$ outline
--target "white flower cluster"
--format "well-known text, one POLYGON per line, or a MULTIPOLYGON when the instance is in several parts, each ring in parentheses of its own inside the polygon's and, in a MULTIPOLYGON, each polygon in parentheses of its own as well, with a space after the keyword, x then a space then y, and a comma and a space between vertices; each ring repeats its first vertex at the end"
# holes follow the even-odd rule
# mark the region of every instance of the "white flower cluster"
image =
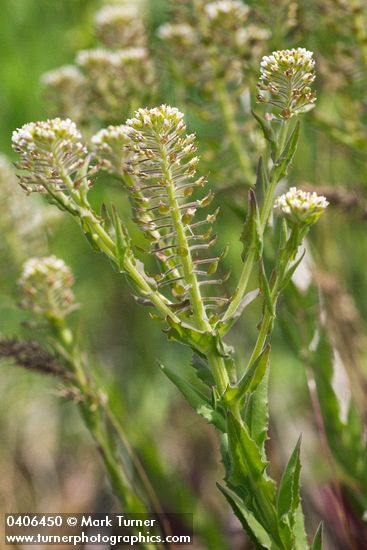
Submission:
POLYGON ((95 17, 95 24, 97 28, 118 23, 127 23, 134 19, 138 16, 138 10, 136 6, 132 4, 127 5, 107 5, 98 11, 95 17))
POLYGON ((313 56, 313 52, 309 51, 304 48, 298 48, 296 49, 275 51, 269 56, 264 56, 260 64, 261 79, 270 80, 274 74, 279 73, 289 77, 301 72, 302 74, 302 79, 311 82, 315 79, 314 71, 315 63, 313 56))
POLYGON ((14 151, 21 155, 17 167, 24 172, 20 177, 20 182, 27 192, 36 191, 45 192, 44 185, 50 184, 57 190, 64 189, 63 175, 71 176, 83 166, 88 151, 82 141, 82 137, 74 122, 69 119, 56 118, 43 121, 28 123, 13 132, 12 139, 12 144, 14 151))
POLYGON ((206 3, 204 7, 204 11, 207 17, 211 20, 217 20, 217 19, 227 15, 235 16, 237 19, 244 20, 247 18, 249 11, 249 7, 245 4, 239 1, 235 0, 218 0, 218 1, 206 3))
POLYGON ((182 41, 186 43, 191 43, 195 42, 196 36, 195 30, 190 24, 186 23, 165 23, 159 27, 158 32, 158 37, 163 40, 171 40, 182 41))
POLYGON ((53 70, 49 71, 45 73, 41 76, 41 83, 46 86, 55 87, 62 87, 66 85, 73 84, 77 85, 84 84, 85 78, 78 68, 72 65, 65 65, 53 70))
POLYGON ((69 119, 65 119, 55 118, 37 122, 30 122, 15 130, 12 135, 12 144, 14 149, 20 152, 35 151, 41 143, 50 144, 61 139, 79 146, 84 147, 81 142, 82 137, 74 122, 69 119))
POLYGON ((260 66, 260 77, 258 85, 260 92, 258 96, 258 101, 263 102, 267 102, 282 109, 281 117, 286 119, 291 117, 298 112, 303 112, 309 110, 313 105, 316 100, 316 96, 311 90, 310 85, 315 79, 315 62, 313 58, 313 53, 303 48, 297 48, 289 50, 274 51, 271 55, 263 57, 260 66))
POLYGON ((318 195, 315 192, 311 193, 300 190, 292 186, 289 191, 276 199, 274 207, 280 210, 284 216, 292 222, 295 223, 311 224, 316 222, 320 215, 322 214, 329 204, 327 200, 324 196, 318 195))
POLYGON ((169 129, 177 129, 178 125, 181 130, 185 125, 184 120, 184 114, 174 107, 163 105, 162 106, 150 109, 148 108, 141 108, 136 111, 133 118, 127 120, 126 125, 133 130, 138 130, 144 127, 154 128, 161 127, 162 130, 169 131, 169 129))
POLYGON ((62 318, 76 308, 74 295, 71 289, 74 282, 74 278, 70 269, 62 259, 52 256, 41 258, 30 258, 24 263, 22 274, 18 282, 22 295, 22 300, 21 304, 24 309, 28 309, 50 318, 62 318))

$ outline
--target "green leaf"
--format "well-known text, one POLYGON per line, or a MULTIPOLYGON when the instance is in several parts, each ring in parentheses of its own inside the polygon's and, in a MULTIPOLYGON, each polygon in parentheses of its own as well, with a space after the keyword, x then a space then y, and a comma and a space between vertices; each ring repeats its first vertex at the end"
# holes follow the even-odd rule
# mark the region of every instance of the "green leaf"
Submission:
POLYGON ((262 231, 259 211, 255 194, 252 188, 249 192, 248 199, 249 206, 247 216, 244 225, 240 240, 243 244, 244 248, 242 256, 242 260, 245 261, 246 257, 250 250, 255 249, 257 256, 261 257, 263 243, 262 240, 262 231))
POLYGON ((282 516, 288 516, 290 525, 294 525, 294 514, 300 503, 300 472, 301 468, 300 459, 300 453, 301 437, 300 437, 292 454, 285 469, 277 491, 277 507, 278 517, 282 519, 282 516))
POLYGON ((208 398, 191 384, 178 375, 172 370, 161 364, 160 366, 162 370, 171 381, 175 384, 187 401, 194 409, 198 414, 204 418, 210 423, 216 426, 220 431, 225 432, 225 424, 223 416, 219 411, 213 409, 209 398, 208 398))
POLYGON ((114 205, 112 205, 112 219, 114 228, 116 243, 116 256, 117 264, 121 273, 124 271, 124 261, 126 253, 128 249, 128 246, 124 230, 122 226, 121 220, 114 205))
POLYGON ((269 367, 268 367, 261 382, 256 389, 250 396, 246 405, 244 416, 244 420, 249 429, 250 434, 261 451, 264 461, 265 459, 265 442, 267 438, 269 420, 268 397, 269 367))
POLYGON ((204 355, 211 349, 212 343, 212 337, 209 333, 195 329, 188 324, 183 322, 177 323, 168 317, 166 320, 169 325, 169 329, 165 331, 169 340, 174 340, 189 346, 194 351, 204 355))
POLYGON ((277 163, 275 164, 273 169, 276 175, 276 178, 278 181, 287 175, 289 167, 293 160, 297 147, 299 136, 300 123, 298 121, 284 148, 277 163))
POLYGON ((273 158, 276 152, 276 136, 270 122, 256 114, 256 113, 252 108, 251 112, 253 116, 259 124, 262 130, 265 139, 270 143, 271 149, 272 158, 273 158))
POLYGON ((191 363, 196 371, 198 376, 204 383, 210 387, 213 387, 215 384, 214 378, 205 356, 198 353, 194 353, 192 357, 191 363))
POLYGON ((269 365, 270 345, 267 345, 263 351, 244 375, 235 387, 228 388, 224 396, 225 400, 230 401, 237 402, 241 404, 248 394, 256 390, 256 389, 263 380, 269 365))
POLYGON ((305 249, 304 251, 296 262, 295 261, 287 271, 281 282, 279 289, 280 291, 284 289, 288 284, 292 278, 296 270, 302 261, 305 255, 306 251, 305 249))
POLYGON ((257 549, 264 550, 271 549, 271 540, 267 533, 258 521, 254 517, 244 506, 240 498, 232 491, 228 488, 218 484, 217 485, 219 489, 225 497, 245 530, 257 549))
POLYGON ((259 262, 259 282, 260 290, 264 298, 264 304, 272 317, 275 317, 275 305, 273 297, 272 297, 270 285, 266 274, 262 257, 259 262))
POLYGON ((260 291, 257 287, 257 289, 251 291, 246 294, 237 307, 234 313, 224 322, 218 321, 220 322, 216 325, 217 331, 218 329, 219 334, 223 335, 227 333, 241 316, 246 307, 248 307, 259 295, 260 291))
POLYGON ((268 476, 266 472, 267 463, 255 441, 251 438, 247 426, 241 423, 230 413, 227 420, 228 432, 228 439, 231 462, 231 470, 226 480, 228 485, 241 499, 245 507, 249 509, 265 529, 272 531, 273 536, 277 536, 277 520, 275 506, 275 484, 268 476))
POLYGON ((315 535, 311 549, 312 550, 322 550, 322 533, 323 527, 321 522, 320 524, 315 535))
POLYGON ((305 526, 305 522, 301 504, 301 501, 294 515, 294 524, 292 529, 294 536, 297 550, 309 550, 309 546, 306 533, 305 526))

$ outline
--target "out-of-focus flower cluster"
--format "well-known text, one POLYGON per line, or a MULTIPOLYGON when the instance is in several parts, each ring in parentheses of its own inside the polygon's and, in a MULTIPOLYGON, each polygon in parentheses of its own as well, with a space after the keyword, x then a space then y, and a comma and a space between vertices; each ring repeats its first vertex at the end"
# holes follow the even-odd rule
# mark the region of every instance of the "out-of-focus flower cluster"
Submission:
POLYGON ((87 79, 77 67, 72 65, 66 65, 43 74, 41 78, 41 82, 45 89, 45 93, 46 99, 51 106, 51 114, 63 118, 69 117, 73 120, 79 123, 83 123, 86 114, 80 105, 86 105, 88 98, 88 92, 87 79))
POLYGON ((17 264, 22 261, 29 253, 36 254, 42 253, 45 249, 46 243, 46 228, 52 224, 58 217, 57 211, 46 207, 38 201, 37 197, 27 198, 19 188, 15 173, 9 161, 4 155, 0 155, 0 199, 2 206, 2 213, 0 217, 0 232, 2 236, 0 243, 0 255, 4 258, 3 269, 8 268, 9 272, 17 268, 17 264))
POLYGON ((154 90, 154 67, 147 46, 146 34, 143 21, 136 4, 104 6, 95 16, 95 32, 103 47, 80 51, 76 57, 76 66, 66 66, 47 73, 42 77, 46 98, 50 99, 53 114, 62 117, 71 117, 79 123, 88 124, 96 118, 106 122, 119 121, 140 103, 145 103, 154 90))
POLYGON ((320 216, 325 210, 329 204, 325 197, 317 194, 316 192, 306 192, 293 187, 289 191, 276 199, 274 207, 278 209, 292 224, 305 225, 311 225, 317 221, 320 216))
POLYGON ((269 36, 269 32, 249 20, 250 10, 248 6, 242 2, 235 0, 221 0, 213 2, 201 2, 196 4, 191 19, 188 15, 185 19, 179 11, 174 21, 161 26, 158 32, 159 37, 171 46, 174 57, 174 61, 181 78, 189 84, 204 87, 205 91, 212 92, 215 87, 215 80, 224 79, 237 93, 241 93, 246 85, 246 72, 255 65, 263 49, 263 44, 269 36))
POLYGON ((142 21, 139 17, 139 8, 134 4, 127 5, 107 5, 98 12, 95 18, 95 28, 96 34, 100 41, 106 46, 110 48, 122 48, 129 47, 133 44, 136 46, 146 46, 146 38, 144 26, 142 21))
POLYGON ((129 128, 125 125, 112 126, 111 125, 101 130, 91 138, 91 143, 96 159, 101 168, 118 178, 121 178, 125 170, 125 165, 129 160, 130 155, 126 146, 130 143, 129 128))
POLYGON ((315 79, 315 62, 313 58, 313 53, 303 48, 295 48, 297 49, 275 51, 269 56, 264 56, 261 62, 260 69, 260 78, 258 84, 259 92, 258 97, 258 101, 264 103, 268 103, 280 109, 280 117, 287 120, 296 114, 310 110, 316 100, 316 95, 311 89, 310 85, 315 79))
POLYGON ((120 120, 127 111, 130 104, 143 99, 154 84, 154 71, 148 50, 144 47, 131 47, 117 50, 109 50, 102 48, 80 51, 77 56, 76 61, 88 80, 89 106, 94 114, 100 119, 114 121, 120 120))
POLYGON ((72 289, 74 282, 74 278, 70 268, 66 265, 64 261, 54 256, 40 258, 31 258, 25 262, 22 274, 18 282, 21 293, 21 306, 25 309, 30 310, 49 319, 57 320, 62 319, 76 309, 75 298, 72 289))
POLYGON ((77 178, 73 177, 84 167, 87 151, 82 141, 82 137, 74 122, 69 119, 64 120, 56 118, 45 121, 28 123, 13 132, 12 139, 13 150, 20 155, 20 160, 17 165, 21 184, 27 192, 44 192, 48 188, 56 192, 65 190, 67 181, 70 181, 70 187, 78 188, 82 185, 87 185, 85 178, 77 178))

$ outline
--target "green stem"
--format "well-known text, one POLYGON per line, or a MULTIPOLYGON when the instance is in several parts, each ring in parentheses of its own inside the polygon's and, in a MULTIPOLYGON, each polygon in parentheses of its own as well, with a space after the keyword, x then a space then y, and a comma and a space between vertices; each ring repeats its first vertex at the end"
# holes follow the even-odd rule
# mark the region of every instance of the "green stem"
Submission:
POLYGON ((215 382, 221 396, 225 391, 230 383, 227 371, 224 360, 215 349, 212 351, 208 352, 207 356, 208 362, 211 368, 214 378, 215 382))
MULTIPOLYGON (((271 171, 269 179, 269 184, 266 190, 264 201, 262 205, 260 213, 261 233, 263 234, 266 228, 273 206, 275 189, 279 181, 279 176, 277 168, 277 163, 284 148, 289 132, 289 126, 288 121, 282 121, 277 140, 277 158, 271 171)), ((223 316, 222 321, 229 319, 236 311, 245 294, 254 265, 256 257, 256 251, 253 245, 247 255, 243 266, 237 286, 233 294, 229 305, 223 316)))

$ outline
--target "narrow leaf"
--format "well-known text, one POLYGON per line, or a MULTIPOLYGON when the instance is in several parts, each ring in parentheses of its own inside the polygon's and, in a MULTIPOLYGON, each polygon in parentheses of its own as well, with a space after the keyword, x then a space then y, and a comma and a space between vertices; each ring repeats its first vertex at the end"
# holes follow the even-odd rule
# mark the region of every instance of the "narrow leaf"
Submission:
POLYGON ((269 367, 265 372, 263 379, 254 392, 250 396, 246 405, 244 416, 244 419, 249 429, 250 434, 256 443, 262 454, 263 460, 266 460, 265 451, 265 442, 267 438, 269 420, 268 397, 269 367))
POLYGON ((300 503, 300 472, 301 468, 300 459, 300 453, 301 437, 300 437, 292 454, 285 469, 281 480, 279 486, 277 494, 277 507, 278 517, 282 518, 283 515, 288 516, 290 525, 294 525, 294 514, 300 503))
POLYGON ((126 238, 122 226, 121 220, 117 212, 116 208, 112 205, 112 209, 113 223, 115 232, 116 244, 116 258, 119 269, 123 271, 124 260, 127 249, 127 245, 126 238))
POLYGON ((274 167, 278 181, 287 175, 289 165, 292 163, 297 147, 299 136, 300 123, 298 121, 282 152, 278 161, 274 167))
POLYGON ((311 549, 312 550, 322 550, 322 535, 323 527, 321 522, 320 524, 315 535, 311 549))
POLYGON ((210 400, 201 392, 188 382, 183 379, 172 370, 163 365, 160 365, 161 369, 166 375, 176 386, 180 391, 190 405, 195 409, 198 414, 217 427, 220 431, 225 432, 225 427, 224 418, 220 412, 213 409, 210 400))
POLYGON ((241 523, 244 529, 257 549, 262 550, 271 549, 271 541, 265 530, 250 512, 246 509, 241 500, 236 494, 228 488, 218 484, 217 485, 219 489, 225 497, 230 505, 233 511, 241 523))
POLYGON ((250 250, 255 249, 257 255, 260 256, 262 249, 262 232, 259 211, 255 194, 253 190, 251 189, 248 196, 248 203, 249 205, 248 212, 240 239, 244 246, 242 257, 242 260, 245 261, 247 255, 250 250))
POLYGON ((246 308, 258 297, 260 293, 260 289, 258 288, 246 293, 246 294, 237 307, 234 313, 224 322, 219 321, 217 327, 220 334, 222 335, 227 333, 241 316, 246 308))
POLYGON ((262 381, 265 375, 269 365, 269 359, 270 347, 268 344, 263 351, 244 375, 236 387, 227 390, 226 395, 227 399, 242 402, 246 395, 256 390, 256 389, 262 381))

